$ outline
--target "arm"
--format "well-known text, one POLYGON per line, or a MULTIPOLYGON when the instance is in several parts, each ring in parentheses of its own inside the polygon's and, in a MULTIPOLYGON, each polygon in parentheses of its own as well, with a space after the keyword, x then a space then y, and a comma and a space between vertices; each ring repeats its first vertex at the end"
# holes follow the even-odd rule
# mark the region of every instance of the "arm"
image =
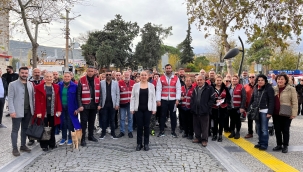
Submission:
POLYGON ((241 104, 240 109, 245 109, 246 97, 246 92, 244 88, 242 88, 241 91, 241 104))
POLYGON ((181 96, 181 84, 179 79, 178 78, 176 85, 176 100, 180 100, 181 96))
POLYGON ((82 107, 83 106, 81 101, 82 97, 82 86, 80 81, 78 82, 77 93, 77 98, 79 107, 82 107))
POLYGON ((212 86, 208 87, 210 88, 209 91, 210 91, 208 104, 209 108, 212 108, 212 104, 213 105, 215 101, 215 97, 214 90, 212 86))
POLYGON ((292 116, 290 118, 292 119, 296 117, 298 112, 298 102, 296 90, 292 87, 291 88, 291 102, 292 112, 292 116))
POLYGON ((275 98, 274 97, 274 91, 272 87, 273 86, 269 86, 267 90, 268 102, 268 113, 269 115, 273 115, 274 109, 275 98))
POLYGON ((136 83, 133 87, 130 101, 130 112, 133 114, 135 107, 134 108, 135 104, 135 90, 137 86, 137 85, 136 83))
POLYGON ((99 105, 101 109, 102 103, 102 97, 103 99, 102 95, 102 91, 101 80, 100 83, 100 91, 99 102, 98 107, 99 105))
POLYGON ((14 90, 13 84, 10 84, 8 88, 8 100, 9 112, 10 114, 15 113, 14 104, 15 91, 14 90))
POLYGON ((253 104, 254 100, 254 89, 253 91, 253 95, 252 93, 251 99, 247 108, 248 108, 253 104))
POLYGON ((58 112, 60 113, 57 113, 61 115, 62 109, 61 99, 60 96, 59 89, 58 87, 58 91, 56 95, 54 96, 56 96, 56 100, 57 112, 58 112))
POLYGON ((156 90, 156 101, 161 101, 161 94, 162 88, 162 84, 160 80, 160 78, 159 78, 157 83, 156 90))
POLYGON ((151 91, 153 96, 152 97, 152 112, 154 115, 157 109, 156 100, 155 92, 155 89, 153 84, 151 84, 151 90, 149 91, 151 91))
POLYGON ((118 84, 118 82, 116 82, 116 93, 115 91, 116 97, 116 107, 119 107, 120 101, 120 90, 118 84))

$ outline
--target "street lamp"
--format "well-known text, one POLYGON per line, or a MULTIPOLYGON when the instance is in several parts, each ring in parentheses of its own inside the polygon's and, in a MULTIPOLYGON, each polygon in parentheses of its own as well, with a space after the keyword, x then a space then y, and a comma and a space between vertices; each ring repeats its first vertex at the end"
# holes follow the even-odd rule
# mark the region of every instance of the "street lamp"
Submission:
POLYGON ((242 52, 242 57, 238 73, 239 78, 240 77, 242 69, 244 57, 244 45, 241 38, 240 37, 239 35, 238 37, 240 41, 242 46, 242 50, 239 49, 237 48, 230 49, 224 57, 223 59, 230 59, 238 55, 240 51, 242 52))

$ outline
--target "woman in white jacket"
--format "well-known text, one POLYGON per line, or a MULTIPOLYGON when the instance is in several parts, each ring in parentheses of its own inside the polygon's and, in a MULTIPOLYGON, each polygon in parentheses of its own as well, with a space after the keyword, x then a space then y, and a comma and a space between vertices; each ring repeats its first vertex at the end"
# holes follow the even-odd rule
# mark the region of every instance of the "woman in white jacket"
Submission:
POLYGON ((143 147, 142 143, 142 139, 143 129, 144 127, 144 150, 147 151, 149 150, 149 127, 150 123, 151 115, 155 115, 156 111, 156 103, 155 90, 154 85, 148 82, 148 74, 144 71, 140 73, 140 82, 135 84, 133 87, 132 92, 130 103, 130 109, 131 113, 136 115, 137 125, 137 144, 136 151, 140 151, 143 147))

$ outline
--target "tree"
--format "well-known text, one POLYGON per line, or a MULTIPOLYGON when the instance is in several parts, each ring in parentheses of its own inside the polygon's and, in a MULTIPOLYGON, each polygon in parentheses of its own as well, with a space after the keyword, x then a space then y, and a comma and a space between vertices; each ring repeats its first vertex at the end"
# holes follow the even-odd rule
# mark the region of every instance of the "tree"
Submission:
POLYGON ((134 63, 133 61, 132 42, 139 32, 139 27, 136 22, 132 23, 133 22, 127 22, 123 20, 121 15, 116 15, 114 19, 110 21, 105 25, 103 30, 99 31, 93 31, 88 33, 88 38, 85 45, 84 43, 81 47, 83 51, 82 54, 89 65, 95 65, 95 62, 98 62, 98 67, 104 67, 109 68, 112 63, 118 68, 124 68, 129 66, 134 63))
POLYGON ((161 50, 161 45, 163 40, 171 34, 172 27, 164 28, 160 25, 150 24, 152 23, 148 23, 144 25, 144 27, 140 30, 141 34, 141 41, 137 44, 136 49, 134 56, 135 61, 140 62, 138 63, 144 67, 142 68, 151 68, 155 66, 157 66, 158 63, 161 58, 161 53, 163 53, 163 50, 161 50))
MULTIPOLYGON (((268 37, 265 38, 269 40, 275 45, 285 47, 285 40, 290 37, 292 33, 297 36, 297 42, 302 40, 298 37, 301 33, 302 19, 302 7, 303 1, 299 0, 287 1, 283 1, 269 0, 265 1, 255 0, 226 1, 212 0, 207 1, 203 0, 187 0, 187 12, 190 22, 192 23, 197 20, 197 25, 199 30, 203 29, 207 38, 210 34, 210 29, 214 29, 216 34, 220 36, 225 49, 225 53, 227 53, 231 47, 228 41, 228 31, 234 32, 236 30, 244 29, 249 41, 252 42, 259 37, 262 32, 268 33, 268 37), (251 20, 252 15, 256 19, 251 20)), ((227 62, 228 72, 231 73, 232 67, 230 61, 227 62)))
POLYGON ((276 53, 273 54, 273 57, 271 63, 270 61, 271 67, 272 69, 277 70, 292 70, 296 69, 297 66, 298 56, 295 52, 288 50, 287 51, 276 53))
POLYGON ((38 27, 43 24, 48 24, 55 20, 60 19, 62 10, 67 9, 72 6, 76 3, 83 0, 10 0, 8 10, 14 12, 18 21, 21 20, 23 24, 19 24, 18 22, 13 23, 14 26, 20 26, 24 27, 24 29, 32 45, 32 50, 33 68, 37 68, 37 57, 38 59, 37 50, 38 46, 39 48, 38 39, 38 27))
POLYGON ((205 57, 207 56, 198 56, 200 57, 196 57, 195 61, 194 59, 194 65, 198 68, 199 72, 202 68, 203 69, 207 71, 210 70, 209 67, 209 60, 205 57))
POLYGON ((181 52, 180 59, 180 63, 183 64, 192 63, 194 59, 193 60, 194 56, 193 47, 191 45, 192 40, 191 33, 191 29, 190 24, 188 24, 188 28, 187 33, 185 40, 178 45, 178 49, 179 48, 181 52))

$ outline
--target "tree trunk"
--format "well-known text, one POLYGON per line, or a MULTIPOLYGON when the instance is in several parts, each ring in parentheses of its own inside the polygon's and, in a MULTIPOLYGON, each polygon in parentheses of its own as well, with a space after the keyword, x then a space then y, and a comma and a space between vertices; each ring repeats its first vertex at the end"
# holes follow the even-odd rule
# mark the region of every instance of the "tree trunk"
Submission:
POLYGON ((33 65, 32 65, 34 70, 34 68, 37 68, 37 58, 38 60, 37 50, 39 46, 40 45, 36 43, 32 43, 32 55, 33 65))
MULTIPOLYGON (((223 28, 222 31, 222 35, 221 35, 224 47, 225 53, 226 54, 230 49, 231 48, 229 43, 228 42, 227 37, 228 39, 228 36, 226 32, 226 29, 228 28, 223 28)), ((232 63, 231 59, 227 59, 229 60, 225 60, 227 67, 227 73, 231 75, 233 75, 232 64, 232 63)))

